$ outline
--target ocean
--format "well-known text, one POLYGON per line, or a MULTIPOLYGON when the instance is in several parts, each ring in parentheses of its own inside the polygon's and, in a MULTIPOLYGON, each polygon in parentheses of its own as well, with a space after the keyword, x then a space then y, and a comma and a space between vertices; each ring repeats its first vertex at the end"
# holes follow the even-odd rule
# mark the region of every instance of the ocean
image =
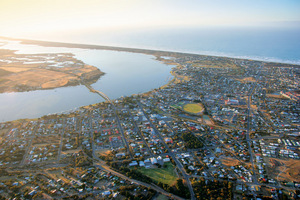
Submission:
POLYGON ((298 27, 286 27, 282 28, 268 27, 225 27, 179 28, 142 29, 138 30, 116 31, 105 32, 101 30, 93 29, 68 33, 69 32, 61 33, 58 35, 52 34, 39 39, 43 40, 88 44, 104 45, 124 47, 141 48, 159 50, 173 51, 191 53, 195 53, 205 55, 221 56, 239 58, 276 62, 295 64, 300 64, 300 26, 298 27))
MULTIPOLYGON (((116 31, 108 33, 97 30, 89 30, 77 32, 46 35, 41 38, 36 37, 27 39, 62 42, 126 47, 194 53, 205 55, 221 56, 296 64, 300 64, 300 29, 256 28, 257 29, 241 28, 222 28, 201 28, 169 29, 165 28, 157 30, 149 29, 122 32, 116 31)), ((57 53, 68 52, 73 53, 75 57, 88 64, 94 65, 106 74, 99 79, 92 87, 103 92, 113 99, 123 96, 146 92, 159 87, 167 83, 171 77, 170 72, 173 66, 168 66, 155 60, 153 56, 133 53, 68 48, 44 47, 33 45, 26 45, 11 41, 0 48, 6 49, 19 50, 15 53, 29 54, 34 53, 57 53)), ((89 90, 83 86, 75 86, 48 90, 0 94, 0 122, 25 118, 34 118, 53 113, 59 113, 69 111, 79 107, 103 101, 99 96, 89 92, 89 90)))

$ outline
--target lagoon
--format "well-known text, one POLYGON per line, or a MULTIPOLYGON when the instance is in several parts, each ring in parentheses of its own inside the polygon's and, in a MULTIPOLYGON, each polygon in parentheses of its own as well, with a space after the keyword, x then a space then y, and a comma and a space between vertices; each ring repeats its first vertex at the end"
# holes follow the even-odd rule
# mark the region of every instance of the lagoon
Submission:
MULTIPOLYGON (((95 89, 104 92, 109 98, 114 99, 124 96, 129 96, 133 94, 143 93, 159 87, 167 83, 172 77, 170 73, 173 66, 166 65, 156 60, 154 56, 134 53, 100 50, 75 49, 67 48, 45 47, 34 45, 25 45, 15 42, 1 46, 2 49, 7 49, 18 50, 18 53, 26 54, 47 53, 65 53, 69 52, 74 54, 76 58, 86 63, 97 67, 105 73, 97 82, 92 85, 95 89)), ((84 85, 60 88, 48 90, 42 90, 26 92, 4 93, 0 94, 0 122, 9 121, 24 118, 37 118, 49 114, 66 112, 75 109, 79 107, 104 101, 100 96, 90 92, 84 85)))

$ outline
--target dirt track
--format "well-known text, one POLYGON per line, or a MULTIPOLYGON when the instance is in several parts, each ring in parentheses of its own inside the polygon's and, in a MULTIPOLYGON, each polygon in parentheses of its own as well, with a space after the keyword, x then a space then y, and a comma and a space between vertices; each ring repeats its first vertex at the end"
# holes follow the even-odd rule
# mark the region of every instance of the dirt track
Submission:
POLYGON ((269 174, 273 174, 275 178, 278 176, 278 180, 280 181, 284 181, 284 180, 288 182, 293 181, 299 182, 300 180, 300 160, 289 159, 287 160, 271 158, 269 161, 270 165, 271 165, 270 170, 273 172, 269 174), (279 173, 279 177, 278 175, 279 173))

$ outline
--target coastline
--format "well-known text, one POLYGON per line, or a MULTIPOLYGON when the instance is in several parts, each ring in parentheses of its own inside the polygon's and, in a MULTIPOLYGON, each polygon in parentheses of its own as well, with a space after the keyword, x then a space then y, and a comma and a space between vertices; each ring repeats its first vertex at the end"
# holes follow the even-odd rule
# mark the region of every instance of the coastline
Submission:
POLYGON ((84 83, 91 84, 95 83, 101 76, 105 74, 96 67, 87 64, 75 58, 73 54, 67 53, 37 54, 16 54, 14 50, 0 49, 0 93, 19 92, 24 92, 38 90, 45 90, 63 87, 80 85, 84 83))
POLYGON ((283 66, 282 67, 293 65, 294 66, 300 67, 300 64, 296 63, 289 63, 273 61, 269 61, 252 58, 242 58, 239 56, 233 56, 211 55, 207 55, 196 53, 189 53, 173 51, 161 50, 155 50, 139 48, 123 47, 110 46, 100 45, 85 44, 75 43, 55 42, 49 41, 34 40, 26 39, 11 38, 9 37, 0 36, 0 39, 19 41, 21 42, 21 44, 35 45, 47 47, 59 47, 74 48, 87 49, 104 50, 117 51, 134 53, 138 53, 156 56, 165 56, 169 57, 186 56, 193 56, 212 57, 210 58, 216 57, 224 59, 232 59, 250 61, 256 61, 266 63, 268 64, 279 63, 283 66))
MULTIPOLYGON (((148 91, 141 93, 145 95, 149 94, 157 89, 161 89, 169 85, 178 83, 179 82, 184 82, 189 80, 180 74, 176 74, 176 68, 183 67, 171 58, 179 59, 185 56, 194 59, 205 59, 203 60, 209 59, 218 60, 219 62, 226 63, 230 62, 230 63, 234 64, 234 61, 246 61, 245 59, 235 59, 226 57, 206 56, 202 55, 185 53, 150 50, 118 47, 112 47, 93 45, 72 44, 66 43, 44 42, 28 40, 24 40, 28 43, 25 44, 32 44, 41 46, 54 47, 80 48, 91 49, 101 50, 120 51, 125 52, 142 54, 154 56, 153 59, 165 64, 166 65, 170 65, 174 66, 170 73, 172 75, 166 84, 161 85, 148 91), (71 46, 64 46, 69 45, 71 46)), ((300 67, 300 65, 287 64, 273 63, 268 63, 257 61, 257 62, 262 64, 278 67, 278 66, 282 67, 286 67, 295 66, 300 67)), ((23 40, 14 39, 14 40, 23 42, 23 40)), ((59 112, 48 113, 50 114, 59 113, 59 112)), ((79 106, 78 109, 83 106, 79 106)), ((248 60, 249 62, 253 60, 248 60)), ((93 104, 88 104, 91 105, 93 104)))

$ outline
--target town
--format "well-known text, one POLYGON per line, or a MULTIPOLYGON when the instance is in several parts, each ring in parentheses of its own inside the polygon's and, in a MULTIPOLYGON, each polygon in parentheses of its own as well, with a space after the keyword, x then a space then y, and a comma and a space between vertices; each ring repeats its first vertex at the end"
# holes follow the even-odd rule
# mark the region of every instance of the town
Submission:
POLYGON ((168 84, 149 92, 82 107, 68 113, 47 115, 37 119, 25 119, 0 123, 0 171, 0 199, 218 199, 300 199, 300 126, 300 94, 299 90, 300 80, 300 67, 295 65, 272 63, 241 59, 194 55, 174 55, 172 56, 157 56, 158 61, 176 65, 171 72, 174 77, 168 84))

